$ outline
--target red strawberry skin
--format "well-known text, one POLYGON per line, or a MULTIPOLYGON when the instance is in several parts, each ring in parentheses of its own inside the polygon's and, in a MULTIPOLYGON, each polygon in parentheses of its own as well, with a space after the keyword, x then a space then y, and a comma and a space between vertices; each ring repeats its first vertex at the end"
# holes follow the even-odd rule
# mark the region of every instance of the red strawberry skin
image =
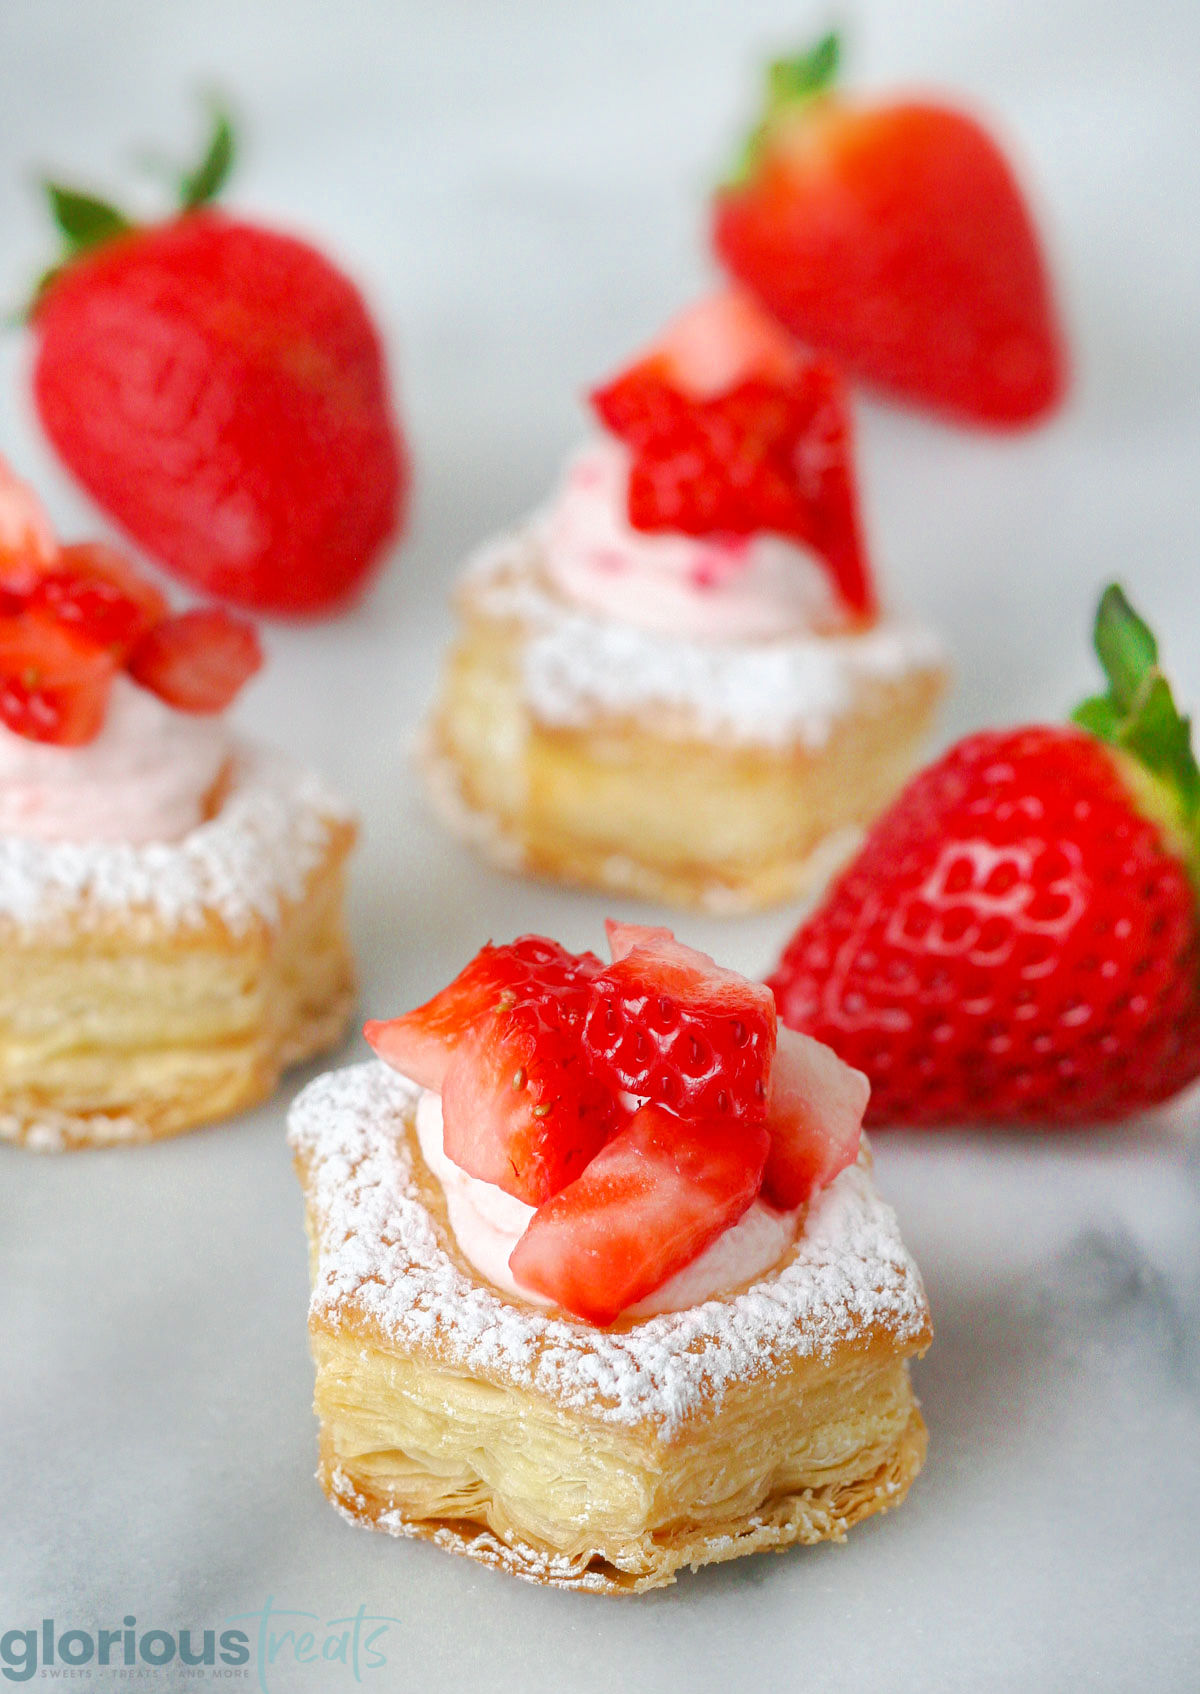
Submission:
POLYGON ((117 661, 110 652, 96 646, 43 609, 28 609, 0 617, 0 723, 25 739, 67 747, 81 746, 94 739, 102 728, 117 661))
POLYGON ((542 1293, 577 1316, 597 1325, 606 1325, 693 1260, 748 1210, 759 1188, 770 1142, 765 1127, 709 1118, 683 1120, 652 1103, 641 1108, 576 1179, 537 1211, 508 1260, 514 1277, 527 1288, 542 1293))
POLYGON ((706 955, 677 942, 669 931, 611 924, 609 933, 616 961, 593 979, 582 1042, 593 1070, 613 1088, 655 1101, 686 1117, 711 1115, 749 1122, 763 1120, 776 1037, 776 1014, 769 990, 719 966, 706 955))
POLYGON ((594 954, 575 955, 542 936, 526 936, 502 947, 486 946, 450 985, 423 1006, 400 1018, 366 1024, 366 1038, 385 1061, 425 1087, 442 1091, 443 1141, 447 1156, 469 1173, 536 1207, 574 1178, 611 1135, 625 1115, 613 1089, 592 1073, 580 1041, 592 982, 602 968, 594 954))
POLYGON ((161 619, 144 635, 131 652, 127 667, 132 678, 180 711, 203 715, 219 713, 229 706, 247 681, 260 669, 264 659, 254 626, 220 608, 203 608, 161 619))
POLYGON ((530 934, 503 945, 486 944, 450 984, 417 1009, 393 1019, 368 1021, 364 1036, 381 1059, 423 1087, 441 1092, 454 1051, 498 1013, 528 999, 552 995, 560 1002, 562 1022, 581 1029, 588 1002, 591 979, 604 968, 593 953, 573 954, 549 938, 530 934))
POLYGON ((1026 425, 1052 412, 1065 391, 1066 359, 1038 235, 1008 163, 985 129, 961 112, 929 104, 858 105, 827 95, 785 110, 769 122, 745 178, 719 191, 713 209, 713 242, 722 262, 799 340, 836 360, 846 371, 904 400, 941 410, 963 420, 998 426, 1026 425))
POLYGON ((1080 729, 1035 727, 968 737, 915 780, 881 821, 820 909, 797 931, 771 981, 783 1022, 825 1042, 872 1081, 868 1123, 933 1125, 977 1122, 1063 1125, 1118 1118, 1168 1099, 1200 1074, 1200 946, 1194 893, 1183 862, 1167 845, 1160 825, 1139 813, 1110 750, 1080 729))
POLYGON ((614 1092, 592 1074, 580 1049, 576 1032, 564 1021, 562 1008, 552 995, 527 998, 511 1010, 497 1014, 484 1029, 462 1043, 448 1067, 442 1089, 443 1138, 446 1155, 469 1175, 494 1184, 528 1205, 539 1206, 577 1177, 613 1134, 625 1114, 614 1092))
POLYGON ((391 412, 381 346, 358 291, 325 257, 301 241, 205 210, 118 237, 71 261, 48 286, 35 308, 34 396, 43 425, 64 461, 105 510, 154 558, 195 588, 265 612, 309 615, 341 606, 361 591, 401 523, 407 479, 404 448, 391 412))
POLYGON ((841 377, 829 364, 804 356, 750 300, 733 292, 704 301, 668 328, 659 344, 590 397, 604 426, 632 448, 628 509, 633 528, 649 532, 664 530, 696 535, 778 533, 821 554, 846 605, 857 614, 869 615, 874 607, 874 592, 859 524, 849 403, 841 377))
POLYGON ((168 617, 170 604, 154 585, 139 576, 120 553, 102 544, 85 543, 64 546, 37 582, 30 597, 30 605, 42 608, 82 637, 123 660, 149 631, 168 617))

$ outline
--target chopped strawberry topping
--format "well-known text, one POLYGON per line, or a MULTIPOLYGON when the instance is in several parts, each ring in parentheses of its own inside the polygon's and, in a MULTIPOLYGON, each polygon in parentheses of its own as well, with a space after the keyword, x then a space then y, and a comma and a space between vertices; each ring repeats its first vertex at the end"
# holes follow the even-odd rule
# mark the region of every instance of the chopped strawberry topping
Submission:
POLYGON ((31 595, 31 605, 42 607, 96 646, 107 648, 122 661, 149 631, 168 617, 170 608, 164 594, 138 574, 122 554, 100 543, 63 546, 54 564, 40 578, 31 595))
POLYGON ((179 710, 197 714, 215 714, 227 708, 246 681, 258 671, 264 659, 254 627, 245 620, 219 609, 192 610, 159 622, 142 638, 129 657, 128 670, 136 681, 179 710))
POLYGON ((606 1324, 689 1263, 744 1213, 761 1189, 780 1208, 797 1207, 857 1156, 867 1080, 815 1043, 779 1028, 772 993, 677 941, 669 929, 610 923, 611 966, 535 935, 499 947, 487 945, 446 989, 405 1017, 366 1024, 365 1037, 386 1062, 421 1085, 442 1092, 443 1151, 458 1167, 539 1209, 509 1260, 518 1281, 590 1321, 606 1324))
POLYGON ((509 1258, 516 1281, 591 1323, 603 1325, 652 1292, 698 1256, 747 1211, 759 1188, 770 1141, 764 1127, 705 1117, 684 1119, 656 1104, 644 1105, 592 1160, 585 1172, 538 1210, 509 1258))
POLYGON ((15 476, 5 461, 0 457, 0 593, 23 599, 32 592, 42 574, 54 565, 57 554, 57 545, 52 528, 41 504, 28 486, 15 476))
POLYGON ((553 992, 529 996, 494 1017, 459 1046, 446 1072, 442 1093, 444 1149, 448 1157, 471 1175, 494 1184, 529 1205, 540 1205, 579 1175, 617 1127, 624 1114, 616 1093, 592 1074, 579 1044, 577 1030, 564 1020, 564 1008, 553 992))
POLYGON ((527 1000, 551 995, 557 999, 561 1023, 580 1026, 587 1006, 589 980, 604 968, 593 953, 574 955, 550 939, 529 935, 503 946, 485 945, 454 981, 423 1005, 397 1019, 368 1021, 363 1032, 370 1045, 390 1066, 427 1089, 441 1091, 452 1055, 464 1038, 483 1027, 497 1013, 527 1000))
POLYGON ((613 1090, 592 1074, 579 1041, 592 983, 603 967, 594 954, 574 955, 548 939, 528 935, 506 946, 485 946, 454 982, 423 1006, 399 1019, 366 1024, 366 1038, 385 1061, 423 1086, 442 1090, 444 1147, 448 1156, 472 1175, 494 1183, 529 1204, 537 1205, 577 1175, 616 1127, 623 1112, 613 1090))
POLYGON ((772 1140, 763 1181, 764 1196, 783 1209, 802 1205, 856 1159, 871 1084, 863 1073, 842 1062, 831 1048, 780 1025, 771 1077, 767 1126, 772 1140))
POLYGON ((101 729, 116 663, 112 655, 88 642, 41 609, 28 609, 0 618, 0 723, 29 740, 76 747, 94 739, 101 729))
POLYGON ((762 1119, 766 1114, 767 1089, 775 1047, 776 1016, 769 989, 717 966, 711 958, 676 941, 669 930, 615 924, 609 928, 615 962, 594 980, 582 1041, 595 1071, 613 1087, 667 1106, 686 1116, 725 1116, 740 1120, 762 1119))
POLYGON ((798 350, 775 324, 743 295, 729 291, 701 303, 672 323, 658 342, 611 382, 593 392, 591 402, 605 426, 630 446, 629 519, 640 531, 672 530, 694 535, 777 533, 820 553, 846 605, 856 613, 870 615, 875 601, 859 528, 848 400, 836 369, 798 350))

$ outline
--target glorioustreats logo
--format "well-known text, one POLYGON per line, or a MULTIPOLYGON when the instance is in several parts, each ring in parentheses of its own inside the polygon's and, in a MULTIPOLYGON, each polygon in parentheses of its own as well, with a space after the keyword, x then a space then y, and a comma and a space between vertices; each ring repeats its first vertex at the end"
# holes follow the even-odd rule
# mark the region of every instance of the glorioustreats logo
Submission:
POLYGON ((77 1627, 46 1617, 31 1626, 8 1628, 0 1636, 0 1675, 10 1683, 28 1682, 38 1675, 47 1679, 113 1681, 149 1680, 158 1672, 170 1672, 172 1689, 181 1681, 236 1681, 258 1686, 262 1694, 272 1694, 272 1676, 284 1667, 310 1667, 314 1672, 314 1690, 330 1688, 329 1674, 338 1666, 356 1683, 387 1665, 386 1637, 398 1618, 370 1615, 362 1604, 352 1613, 330 1618, 316 1611, 278 1606, 270 1596, 260 1608, 230 1615, 219 1625, 162 1627, 144 1624, 133 1612, 123 1615, 117 1624, 77 1627))

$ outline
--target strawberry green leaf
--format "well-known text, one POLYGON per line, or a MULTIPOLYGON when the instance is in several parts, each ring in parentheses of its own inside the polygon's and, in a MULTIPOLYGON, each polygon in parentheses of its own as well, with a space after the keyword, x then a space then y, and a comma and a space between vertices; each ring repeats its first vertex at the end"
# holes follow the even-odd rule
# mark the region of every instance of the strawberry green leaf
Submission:
POLYGON ((43 185, 56 223, 65 239, 70 253, 82 252, 130 229, 132 225, 122 212, 109 203, 87 194, 47 180, 43 185))
POLYGON ((768 68, 768 102, 771 110, 825 91, 830 87, 836 76, 840 60, 840 38, 836 32, 828 32, 813 48, 791 57, 774 61, 768 68))
POLYGON ((1072 714, 1071 720, 1105 742, 1116 743, 1121 722, 1120 712, 1109 695, 1099 695, 1088 698, 1079 705, 1072 714))
POLYGON ((1161 673, 1156 671, 1139 694, 1134 711, 1120 730, 1120 744, 1137 756, 1148 769, 1168 780, 1180 796, 1186 818, 1193 818, 1200 803, 1200 770, 1192 750, 1190 719, 1181 715, 1176 707, 1169 684, 1161 673))
POLYGON ((217 104, 213 109, 212 130, 204 157, 193 171, 184 173, 180 180, 180 205, 185 210, 193 210, 214 200, 227 182, 235 161, 235 144, 234 133, 228 113, 217 104))
POLYGON ((1095 647, 1107 677, 1113 697, 1121 708, 1128 710, 1136 698, 1138 691, 1158 662, 1157 642, 1151 630, 1133 609, 1118 585, 1110 584, 1104 591, 1097 611, 1094 634, 1095 647))
POLYGON ((773 61, 767 69, 767 98, 764 112, 743 144, 732 169, 722 183, 722 188, 733 189, 743 184, 754 175, 768 142, 773 122, 782 111, 802 103, 828 90, 836 77, 841 57, 840 38, 836 32, 829 32, 811 48, 795 55, 773 61))
POLYGON ((1094 631, 1095 647, 1109 683, 1108 693, 1086 699, 1073 714, 1073 721, 1135 761, 1188 836, 1193 857, 1200 853, 1200 769, 1192 747, 1190 719, 1178 711, 1169 682, 1159 667, 1157 640, 1117 585, 1109 585, 1100 601, 1094 631))

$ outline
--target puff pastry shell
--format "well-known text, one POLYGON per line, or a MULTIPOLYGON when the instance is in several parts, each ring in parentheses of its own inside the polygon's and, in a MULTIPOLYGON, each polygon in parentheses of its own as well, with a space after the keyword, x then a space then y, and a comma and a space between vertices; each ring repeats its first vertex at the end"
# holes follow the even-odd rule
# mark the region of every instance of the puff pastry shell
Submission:
POLYGON ((460 626, 425 739, 423 757, 434 803, 448 824, 503 867, 717 912, 749 910, 787 901, 807 889, 845 853, 909 775, 947 679, 936 646, 925 633, 888 626, 859 635, 709 645, 654 635, 574 611, 559 600, 541 568, 536 540, 523 535, 483 556, 464 578, 459 597, 460 626))
POLYGON ((380 1063, 326 1075, 308 1086, 293 1107, 289 1130, 307 1203, 313 1282, 308 1331, 315 1361, 321 1485, 346 1518, 399 1536, 420 1537, 530 1580, 597 1591, 634 1592, 670 1583, 679 1569, 842 1536, 854 1522, 900 1504, 924 1457, 925 1432, 905 1361, 926 1348, 932 1334, 922 1283, 871 1180, 868 1153, 813 1203, 794 1250, 774 1272, 754 1284, 691 1309, 598 1330, 556 1311, 518 1305, 481 1280, 456 1250, 439 1187, 422 1161, 412 1124, 419 1091, 380 1063))
POLYGON ((283 1068, 337 1043, 353 1005, 354 981, 342 918, 345 861, 356 831, 343 809, 314 779, 277 755, 241 746, 214 816, 177 843, 142 846, 0 840, 0 937, 5 965, 0 982, 0 1138, 46 1151, 140 1142, 170 1136, 260 1101, 272 1092, 283 1068))

